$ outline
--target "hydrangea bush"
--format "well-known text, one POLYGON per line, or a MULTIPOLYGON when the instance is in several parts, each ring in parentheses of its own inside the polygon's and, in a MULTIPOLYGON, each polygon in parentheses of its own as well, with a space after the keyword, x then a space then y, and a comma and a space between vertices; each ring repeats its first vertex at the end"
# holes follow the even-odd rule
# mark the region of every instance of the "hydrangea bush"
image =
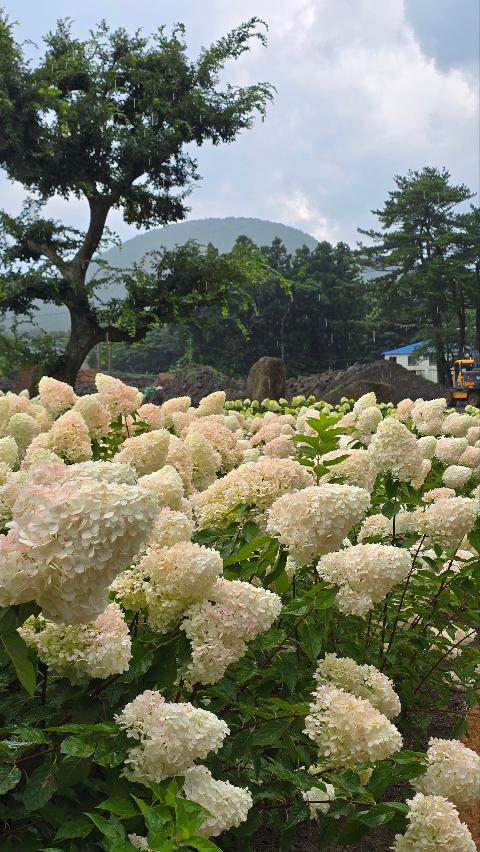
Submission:
POLYGON ((480 654, 476 640, 480 583, 480 411, 450 412, 444 399, 378 406, 374 394, 332 406, 310 399, 228 403, 222 393, 210 394, 194 409, 188 396, 146 406, 137 390, 99 373, 96 393, 78 399, 72 388, 45 376, 36 398, 8 393, 0 397, 0 622, 1 712, 0 773, 2 850, 58 852, 130 852, 134 850, 256 850, 258 834, 267 831, 274 849, 287 852, 302 824, 312 825, 318 848, 354 846, 371 831, 385 828, 385 849, 469 852, 476 847, 460 810, 480 801, 480 756, 461 743, 467 708, 478 702, 480 654), (452 718, 448 738, 435 736, 434 722, 439 712, 452 718))

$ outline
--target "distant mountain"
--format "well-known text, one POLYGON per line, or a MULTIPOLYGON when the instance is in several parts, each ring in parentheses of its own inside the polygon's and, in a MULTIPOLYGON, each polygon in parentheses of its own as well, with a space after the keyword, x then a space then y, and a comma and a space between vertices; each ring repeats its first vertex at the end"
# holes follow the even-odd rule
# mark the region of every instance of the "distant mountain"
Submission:
MULTIPOLYGON (((102 254, 102 259, 107 260, 112 266, 127 268, 150 252, 164 248, 171 249, 178 245, 182 245, 190 240, 194 240, 203 245, 211 243, 222 252, 230 251, 239 236, 246 236, 259 246, 270 245, 275 238, 280 238, 290 253, 304 245, 313 250, 317 244, 317 240, 303 231, 283 224, 255 218, 235 217, 225 218, 211 218, 181 222, 146 232, 126 241, 122 246, 113 248, 102 254)), ((69 329, 69 317, 66 309, 38 302, 39 308, 35 315, 38 331, 55 332, 69 329)), ((122 297, 122 289, 116 286, 101 289, 105 298, 122 297)), ((34 331, 30 325, 25 324, 24 329, 34 331)), ((94 264, 92 264, 90 278, 94 271, 94 264)))

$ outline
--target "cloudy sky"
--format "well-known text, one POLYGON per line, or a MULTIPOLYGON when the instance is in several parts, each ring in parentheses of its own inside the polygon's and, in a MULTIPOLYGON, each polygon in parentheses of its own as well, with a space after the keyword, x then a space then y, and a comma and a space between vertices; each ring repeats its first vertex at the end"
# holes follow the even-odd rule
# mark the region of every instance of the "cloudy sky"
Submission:
MULTIPOLYGON (((479 0, 156 0, 69 0, 67 7, 62 0, 3 0, 12 19, 18 21, 17 37, 41 42, 41 35, 67 13, 73 20, 75 33, 82 36, 103 16, 112 26, 142 27, 146 33, 162 24, 185 23, 192 53, 252 15, 261 16, 269 26, 269 48, 257 47, 229 67, 229 79, 237 84, 268 80, 277 87, 277 95, 264 123, 259 122, 229 147, 200 149, 198 158, 202 179, 192 194, 190 218, 239 215, 270 219, 299 227, 317 237, 355 243, 357 226, 372 225, 371 209, 381 205, 392 185, 392 176, 426 165, 447 166, 456 182, 466 182, 475 192, 479 192, 479 0)), ((79 202, 52 201, 51 212, 79 226, 84 223, 84 208, 79 202)), ((22 189, 0 178, 0 206, 16 213, 21 202, 22 189)), ((115 213, 110 223, 123 239, 136 234, 115 213)))

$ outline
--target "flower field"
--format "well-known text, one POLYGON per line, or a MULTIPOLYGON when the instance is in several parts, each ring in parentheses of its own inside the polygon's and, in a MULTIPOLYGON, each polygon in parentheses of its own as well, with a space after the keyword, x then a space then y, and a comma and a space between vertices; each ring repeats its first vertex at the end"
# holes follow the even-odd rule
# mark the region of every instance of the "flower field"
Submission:
POLYGON ((391 849, 400 852, 475 852, 476 844, 461 812, 480 803, 480 756, 463 743, 468 709, 479 703, 480 479, 480 410, 449 411, 445 399, 378 405, 373 393, 332 406, 312 399, 225 402, 225 393, 212 393, 194 409, 188 396, 146 405, 140 392, 107 375, 96 374, 97 393, 77 398, 70 386, 44 376, 36 398, 10 393, 0 396, 0 668, 0 814, 1 852, 111 852, 197 850, 391 849))

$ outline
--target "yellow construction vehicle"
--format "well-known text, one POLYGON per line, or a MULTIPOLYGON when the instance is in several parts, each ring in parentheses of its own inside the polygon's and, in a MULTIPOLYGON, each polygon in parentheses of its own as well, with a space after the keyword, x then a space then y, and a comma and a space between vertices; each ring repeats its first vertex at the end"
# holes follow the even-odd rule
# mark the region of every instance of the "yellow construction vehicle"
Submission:
POLYGON ((450 397, 450 404, 454 406, 460 403, 469 404, 480 408, 480 362, 478 358, 469 357, 467 358, 457 359, 454 363, 454 382, 450 397))

